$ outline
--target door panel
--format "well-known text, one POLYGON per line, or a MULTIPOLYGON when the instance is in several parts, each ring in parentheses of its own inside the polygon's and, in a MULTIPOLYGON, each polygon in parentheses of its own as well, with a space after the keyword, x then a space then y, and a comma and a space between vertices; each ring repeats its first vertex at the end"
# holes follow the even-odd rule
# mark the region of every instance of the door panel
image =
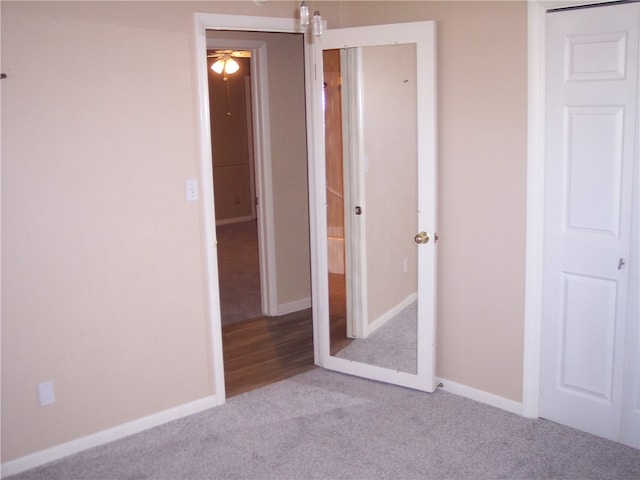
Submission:
POLYGON ((621 106, 606 107, 597 106, 593 107, 566 107, 565 114, 566 118, 563 135, 567 142, 566 175, 568 183, 565 188, 567 211, 567 229, 580 230, 588 234, 597 233, 618 237, 622 194, 621 183, 624 110, 621 106))
POLYGON ((625 338, 633 333, 627 313, 631 247, 631 230, 633 206, 634 165, 637 161, 636 140, 637 136, 638 36, 640 5, 630 4, 547 13, 547 110, 546 129, 544 269, 540 416, 614 440, 619 440, 624 396, 628 394, 623 381, 624 369, 629 367, 630 351, 625 352, 625 338))
MULTIPOLYGON (((342 134, 337 136, 333 127, 319 133, 324 150, 320 156, 326 161, 326 186, 323 201, 328 211, 321 221, 325 234, 318 248, 330 253, 335 213, 332 197, 344 198, 345 269, 339 282, 336 265, 321 266, 329 275, 325 308, 316 313, 320 318, 321 351, 320 362, 325 368, 427 391, 434 391, 435 259, 435 60, 435 30, 433 22, 414 23, 333 30, 328 30, 317 43, 316 59, 326 61, 328 66, 318 66, 317 73, 323 74, 322 89, 325 125, 336 125, 336 103, 341 104, 342 134), (343 191, 335 192, 336 157, 342 157, 343 191), (429 233, 431 241, 419 244, 413 239, 421 230, 429 233), (343 143, 341 148, 335 147, 339 136, 343 143)), ((331 261, 336 255, 326 253, 331 261)))

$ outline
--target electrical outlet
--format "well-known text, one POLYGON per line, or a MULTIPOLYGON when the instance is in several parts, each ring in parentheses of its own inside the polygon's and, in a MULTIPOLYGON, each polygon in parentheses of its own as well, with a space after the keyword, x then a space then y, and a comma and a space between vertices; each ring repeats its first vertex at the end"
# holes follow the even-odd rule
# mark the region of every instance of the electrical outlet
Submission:
POLYGON ((38 384, 38 390, 40 406, 43 407, 56 403, 53 384, 52 380, 38 384))

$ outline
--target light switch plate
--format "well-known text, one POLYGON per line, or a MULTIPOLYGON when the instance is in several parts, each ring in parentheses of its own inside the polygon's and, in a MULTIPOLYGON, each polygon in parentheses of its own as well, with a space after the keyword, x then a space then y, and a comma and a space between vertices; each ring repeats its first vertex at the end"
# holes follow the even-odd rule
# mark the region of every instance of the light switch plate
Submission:
POLYGON ((187 179, 185 182, 185 193, 187 202, 194 202, 198 200, 198 183, 197 179, 187 179))
POLYGON ((40 406, 43 407, 53 404, 56 401, 54 391, 53 384, 52 380, 47 382, 43 382, 38 385, 38 390, 40 406))

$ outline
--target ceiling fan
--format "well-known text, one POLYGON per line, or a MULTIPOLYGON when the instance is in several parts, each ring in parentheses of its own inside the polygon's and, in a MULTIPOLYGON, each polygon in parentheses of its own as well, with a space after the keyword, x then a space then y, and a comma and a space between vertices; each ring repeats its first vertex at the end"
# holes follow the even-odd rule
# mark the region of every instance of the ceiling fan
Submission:
POLYGON ((224 79, 226 80, 228 74, 232 74, 239 70, 239 66, 233 57, 240 58, 251 58, 251 51, 241 50, 211 50, 207 52, 207 57, 217 59, 210 68, 218 74, 223 74, 224 79))
POLYGON ((207 57, 222 58, 226 56, 236 57, 241 58, 251 58, 251 51, 243 50, 207 50, 207 57))
POLYGON ((222 74, 226 85, 227 108, 226 115, 231 117, 230 104, 228 75, 237 72, 240 67, 233 57, 240 58, 251 58, 251 51, 241 50, 209 50, 207 53, 207 57, 216 59, 211 66, 211 69, 218 74, 222 74))

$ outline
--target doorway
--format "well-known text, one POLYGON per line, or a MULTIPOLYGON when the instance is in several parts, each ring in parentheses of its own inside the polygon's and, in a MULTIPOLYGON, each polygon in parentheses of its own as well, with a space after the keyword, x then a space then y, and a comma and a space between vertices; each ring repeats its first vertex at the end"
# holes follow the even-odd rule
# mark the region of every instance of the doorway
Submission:
POLYGON ((303 35, 280 32, 207 29, 205 41, 210 55, 227 55, 238 63, 239 69, 229 75, 206 73, 218 81, 218 90, 210 90, 210 116, 213 184, 217 243, 216 256, 226 396, 233 395, 291 376, 313 366, 313 323, 311 311, 306 140, 305 119, 305 80, 303 35), (255 258, 259 258, 260 276, 258 283, 255 273, 255 258), (250 164, 255 150, 255 177, 251 176, 250 164), (239 288, 233 288, 231 276, 240 280, 239 288), (248 194, 252 185, 247 182, 255 182, 255 195, 248 194))
POLYGON ((257 222, 253 144, 251 80, 251 49, 208 49, 207 56, 211 134, 212 140, 212 161, 220 291, 221 317, 223 326, 261 316, 263 312, 261 299, 259 246, 257 222))

